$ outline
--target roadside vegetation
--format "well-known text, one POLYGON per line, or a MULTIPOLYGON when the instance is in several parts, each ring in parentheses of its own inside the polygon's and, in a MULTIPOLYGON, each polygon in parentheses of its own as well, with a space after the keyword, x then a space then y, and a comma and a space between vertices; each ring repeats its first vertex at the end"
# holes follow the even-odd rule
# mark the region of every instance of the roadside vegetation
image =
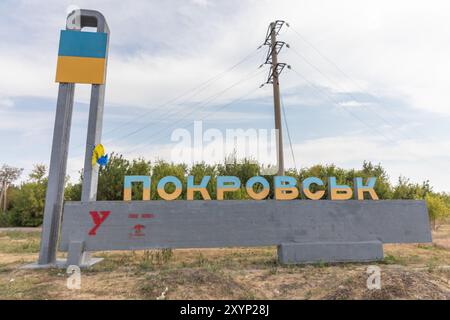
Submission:
MULTIPOLYGON (((0 231, 0 299, 159 299, 347 299, 450 299, 450 225, 444 224, 437 232, 433 232, 433 244, 419 245, 413 244, 385 245, 385 258, 382 262, 329 264, 323 263, 304 265, 282 265, 277 262, 276 247, 203 249, 151 250, 140 251, 98 252, 94 255, 105 259, 91 268, 81 270, 81 290, 68 290, 67 283, 69 276, 64 269, 24 270, 19 267, 37 260, 40 231, 0 231), (381 269, 381 290, 369 290, 366 284, 368 277, 367 268, 374 265, 381 269)), ((59 253, 59 258, 63 258, 65 253, 59 253)))
MULTIPOLYGON (((159 199, 156 189, 156 185, 161 178, 169 175, 176 176, 185 186, 188 175, 194 176, 196 184, 200 182, 203 176, 208 175, 212 177, 208 186, 208 190, 212 198, 216 199, 216 185, 215 176, 235 176, 239 177, 243 185, 241 189, 235 192, 226 194, 226 199, 247 199, 247 194, 244 188, 248 179, 261 174, 263 167, 248 159, 240 160, 233 159, 225 164, 212 165, 200 163, 190 167, 184 164, 174 164, 163 161, 151 162, 141 158, 132 160, 125 159, 122 155, 112 154, 109 163, 104 167, 100 168, 98 188, 98 200, 123 200, 123 183, 125 175, 147 175, 152 176, 151 199, 159 199)), ((375 189, 380 199, 406 199, 427 200, 431 224, 435 230, 450 216, 450 194, 434 192, 428 181, 417 183, 411 181, 405 177, 399 177, 396 184, 391 184, 388 174, 380 164, 375 165, 370 162, 364 162, 361 169, 343 169, 332 164, 328 165, 318 165, 307 168, 303 168, 298 171, 291 169, 287 171, 286 175, 292 176, 301 181, 308 177, 313 176, 320 178, 325 182, 330 175, 336 177, 338 183, 353 186, 353 177, 376 177, 377 181, 375 189)), ((14 183, 22 172, 21 168, 14 168, 4 165, 8 170, 0 170, 0 189, 7 178, 8 188, 1 192, 5 200, 0 209, 0 227, 34 227, 42 225, 47 179, 47 167, 38 163, 25 182, 18 184, 14 183), (13 177, 11 172, 16 173, 13 177)), ((67 183, 65 193, 65 201, 79 201, 81 197, 81 188, 82 176, 80 172, 79 182, 75 183, 67 183)), ((133 199, 142 200, 142 186, 133 185, 133 199)), ((272 184, 273 176, 264 176, 272 184)), ((186 189, 179 198, 186 199, 186 189)), ((268 196, 273 199, 273 188, 268 196)), ((201 195, 197 193, 195 198, 200 199, 201 195)), ((172 192, 170 184, 167 191, 172 192)), ((327 191, 326 184, 323 189, 327 191)))
MULTIPOLYGON (((377 177, 376 191, 381 199, 422 199, 427 201, 433 232, 433 244, 384 245, 385 257, 383 261, 368 263, 316 264, 291 266, 279 265, 276 247, 241 248, 156 250, 113 252, 98 252, 93 255, 105 259, 91 268, 81 271, 81 290, 69 290, 67 286, 68 274, 63 269, 33 270, 24 270, 19 267, 37 260, 39 249, 40 233, 39 229, 0 230, 0 299, 228 299, 450 299, 450 252, 449 195, 434 192, 428 182, 414 183, 401 176, 394 186, 382 166, 366 162, 359 170, 347 170, 330 165, 305 168, 297 172, 290 170, 286 173, 300 181, 309 176, 317 176, 326 182, 326 177, 337 176, 338 183, 352 185, 354 176, 377 177), (381 268, 381 290, 371 290, 366 287, 368 265, 375 265, 381 268)), ((123 196, 123 179, 125 175, 152 175, 152 199, 158 199, 155 186, 161 177, 172 175, 185 182, 187 175, 194 175, 197 183, 205 174, 213 177, 208 189, 213 199, 216 195, 215 176, 228 175, 238 176, 244 184, 251 177, 259 174, 261 169, 256 163, 246 160, 217 165, 198 164, 192 167, 172 164, 162 161, 152 163, 143 159, 127 160, 119 155, 113 155, 108 165, 100 170, 98 200, 121 200, 123 196)), ((20 184, 10 182, 7 192, 6 211, 0 211, 0 221, 3 226, 16 226, 37 227, 42 223, 47 177, 47 169, 42 165, 37 165, 26 181, 20 184)), ((82 176, 77 183, 66 183, 65 200, 80 201, 82 176)), ((229 199, 245 199, 247 194, 243 189, 229 195, 229 199)), ((142 198, 142 191, 138 186, 134 186, 133 196, 136 200, 142 198)), ((66 253, 59 253, 57 258, 64 258, 66 253)), ((181 197, 186 198, 185 189, 181 197)))

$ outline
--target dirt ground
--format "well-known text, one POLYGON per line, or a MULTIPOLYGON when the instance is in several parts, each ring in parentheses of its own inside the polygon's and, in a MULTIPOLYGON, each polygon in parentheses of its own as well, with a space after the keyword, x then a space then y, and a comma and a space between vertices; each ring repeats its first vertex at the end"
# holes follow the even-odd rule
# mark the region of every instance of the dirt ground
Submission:
POLYGON ((450 225, 443 225, 433 235, 434 243, 427 245, 385 245, 385 258, 383 262, 363 264, 348 263, 342 264, 321 264, 294 266, 281 266, 276 261, 276 247, 158 251, 112 252, 95 253, 95 256, 105 258, 102 262, 87 270, 81 270, 81 290, 68 290, 67 285, 68 275, 65 270, 22 270, 19 266, 36 261, 39 248, 39 231, 10 230, 0 230, 0 299, 450 299, 450 225), (381 289, 367 290, 367 267, 375 265, 381 269, 381 289))

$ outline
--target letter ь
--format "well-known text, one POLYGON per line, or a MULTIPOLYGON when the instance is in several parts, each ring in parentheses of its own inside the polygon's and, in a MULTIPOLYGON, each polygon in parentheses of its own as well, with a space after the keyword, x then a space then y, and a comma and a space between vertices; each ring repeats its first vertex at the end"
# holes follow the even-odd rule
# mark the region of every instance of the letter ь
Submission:
POLYGON ((89 235, 92 236, 96 236, 96 233, 99 228, 101 225, 107 218, 110 214, 110 211, 100 211, 100 213, 97 211, 91 211, 90 214, 92 219, 94 223, 94 227, 89 231, 89 235))

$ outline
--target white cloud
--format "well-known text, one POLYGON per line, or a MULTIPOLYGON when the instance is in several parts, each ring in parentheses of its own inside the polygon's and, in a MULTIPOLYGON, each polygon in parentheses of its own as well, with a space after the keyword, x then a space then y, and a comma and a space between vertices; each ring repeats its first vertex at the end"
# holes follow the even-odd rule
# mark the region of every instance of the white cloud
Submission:
MULTIPOLYGON (((428 179, 437 190, 448 190, 448 174, 445 173, 450 159, 448 152, 450 148, 450 141, 444 140, 432 142, 406 139, 393 142, 377 137, 357 135, 353 136, 345 136, 327 137, 309 140, 299 144, 294 144, 293 148, 298 167, 306 167, 318 164, 329 164, 333 163, 344 168, 359 168, 365 160, 374 163, 381 163, 387 170, 393 183, 401 175, 409 177, 418 182, 428 179)), ((290 167, 294 167, 290 151, 287 144, 285 150, 286 163, 290 167)))
POLYGON ((34 112, 20 113, 16 112, 13 108, 0 109, 0 130, 9 130, 7 131, 18 133, 23 136, 32 136, 41 134, 44 132, 49 132, 53 127, 54 119, 50 118, 54 115, 50 113, 34 112))
POLYGON ((372 106, 375 104, 366 102, 360 102, 352 100, 348 101, 342 102, 339 104, 344 107, 352 107, 356 108, 361 107, 372 106))
MULTIPOLYGON (((314 1, 233 1, 211 5, 206 0, 197 0, 194 7, 183 1, 167 3, 140 1, 134 1, 132 6, 118 1, 78 1, 79 6, 97 7, 105 13, 112 30, 112 43, 108 83, 108 102, 119 105, 130 104, 149 106, 169 98, 229 66, 262 42, 268 23, 275 18, 286 19, 298 31, 355 80, 350 80, 323 59, 310 47, 300 40, 292 30, 286 29, 280 35, 332 79, 333 84, 296 57, 287 52, 281 57, 307 77, 323 85, 339 91, 343 88, 351 90, 365 89, 383 96, 399 97, 412 106, 429 111, 450 114, 449 100, 450 94, 446 86, 450 72, 450 44, 446 40, 450 32, 450 24, 445 14, 450 8, 448 1, 436 0, 431 4, 421 1, 394 1, 380 0, 375 3, 357 0, 335 1, 330 0, 314 1)), ((12 13, 21 27, 34 33, 31 43, 20 42, 1 45, 0 67, 4 75, 0 81, 0 88, 12 95, 35 95, 53 97, 55 93, 54 79, 58 31, 64 24, 65 8, 71 2, 51 0, 44 5, 38 3, 16 4, 12 13)), ((207 90, 211 94, 233 79, 239 79, 243 73, 239 70, 207 90)), ((284 85, 289 86, 300 83, 298 78, 286 77, 284 85)), ((86 100, 89 94, 84 90, 77 98, 86 100)), ((253 65, 257 66, 261 62, 253 60, 253 65)))
MULTIPOLYGON (((131 3, 117 0, 77 0, 78 6, 98 9, 106 15, 112 31, 106 102, 108 106, 124 109, 131 105, 149 110, 225 70, 251 52, 263 42, 268 23, 274 19, 286 19, 293 27, 282 30, 280 37, 308 59, 313 67, 288 50, 281 52, 280 61, 289 63, 301 75, 332 93, 369 91, 381 97, 380 101, 397 101, 410 113, 421 111, 431 116, 435 114, 450 115, 450 92, 447 87, 450 70, 450 44, 447 40, 450 33, 449 1, 436 0, 432 3, 416 0, 378 1, 344 0, 216 1, 197 0, 187 1, 152 1, 136 0, 131 3), (333 63, 326 60, 297 36, 293 28, 299 32, 333 63), (346 75, 335 69, 334 62, 346 75)), ((66 7, 72 2, 67 0, 27 1, 1 2, 0 8, 8 13, 7 19, 0 20, 0 71, 0 107, 3 130, 21 130, 34 128, 33 135, 52 127, 53 117, 31 113, 26 116, 16 111, 15 98, 21 96, 57 99, 57 85, 54 81, 59 31, 64 25, 66 7)), ((419 177, 433 176, 441 188, 450 189, 444 181, 449 175, 439 174, 436 166, 448 153, 449 145, 430 138, 427 143, 399 140, 395 147, 368 137, 325 138, 296 145, 299 162, 308 163, 337 159, 344 164, 366 159, 386 161, 398 172, 404 170, 419 177), (418 153, 428 161, 411 161, 411 153, 418 153)), ((194 103, 212 96, 239 80, 260 65, 264 58, 261 50, 251 59, 209 86, 198 95, 187 96, 178 107, 184 110, 194 103)), ((327 100, 320 92, 295 91, 306 82, 287 69, 282 76, 282 92, 290 92, 285 101, 287 105, 318 105, 327 100)), ((219 105, 251 90, 265 81, 266 74, 261 74, 218 97, 214 102, 219 105)), ((357 109, 369 105, 350 96, 342 103, 345 107, 357 109)), ((77 86, 76 101, 89 101, 89 86, 77 86)), ((262 89, 252 97, 265 98, 271 104, 271 91, 262 89)), ((217 113, 217 118, 230 119, 231 113, 217 113)), ((418 119, 424 125, 433 127, 432 120, 418 119)), ((391 112, 390 106, 380 106, 378 101, 375 107, 391 112)), ((235 113, 238 119, 249 117, 243 113, 235 113)), ((173 105, 164 107, 164 112, 176 109, 173 105)), ((164 150, 156 149, 154 155, 164 150)), ((330 122, 335 121, 330 113, 330 122)))
POLYGON ((192 3, 200 6, 207 6, 211 5, 211 2, 208 0, 192 0, 192 3))
POLYGON ((0 108, 10 108, 14 107, 14 101, 10 99, 6 98, 1 98, 0 96, 0 108))
MULTIPOLYGON (((427 142, 416 140, 400 140, 393 142, 380 138, 359 134, 352 136, 344 136, 326 137, 308 140, 293 145, 294 155, 298 163, 294 164, 289 146, 286 140, 284 151, 286 168, 298 168, 307 167, 318 164, 334 164, 348 169, 361 167, 364 161, 370 161, 375 164, 381 163, 387 170, 392 182, 396 183, 399 176, 403 175, 410 178, 417 183, 428 179, 436 190, 448 190, 448 175, 445 174, 450 158, 447 151, 450 147, 450 141, 427 142)), ((171 162, 192 164, 187 157, 176 159, 172 157, 172 152, 177 143, 160 144, 156 142, 149 144, 144 142, 131 148, 126 144, 110 146, 116 151, 123 154, 128 158, 144 157, 150 160, 164 159, 171 162)), ((204 150, 205 161, 208 161, 208 148, 206 144, 203 149, 193 145, 185 154, 203 154, 198 150, 204 150)), ((275 158, 271 159, 264 157, 262 162, 274 164, 275 158)), ((224 142, 223 146, 232 151, 233 147, 224 142)), ((257 140, 250 139, 250 145, 257 144, 257 140)), ((252 158, 257 159, 259 154, 254 154, 252 158)))

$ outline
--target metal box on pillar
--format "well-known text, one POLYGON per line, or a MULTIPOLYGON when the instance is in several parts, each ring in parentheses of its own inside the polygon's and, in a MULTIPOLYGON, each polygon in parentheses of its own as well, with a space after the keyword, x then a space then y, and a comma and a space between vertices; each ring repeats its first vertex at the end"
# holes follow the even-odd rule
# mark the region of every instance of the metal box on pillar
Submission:
POLYGON ((85 32, 70 30, 61 30, 56 78, 56 81, 62 83, 101 84, 105 84, 106 72, 106 58, 108 39, 108 33, 89 32, 85 32))

